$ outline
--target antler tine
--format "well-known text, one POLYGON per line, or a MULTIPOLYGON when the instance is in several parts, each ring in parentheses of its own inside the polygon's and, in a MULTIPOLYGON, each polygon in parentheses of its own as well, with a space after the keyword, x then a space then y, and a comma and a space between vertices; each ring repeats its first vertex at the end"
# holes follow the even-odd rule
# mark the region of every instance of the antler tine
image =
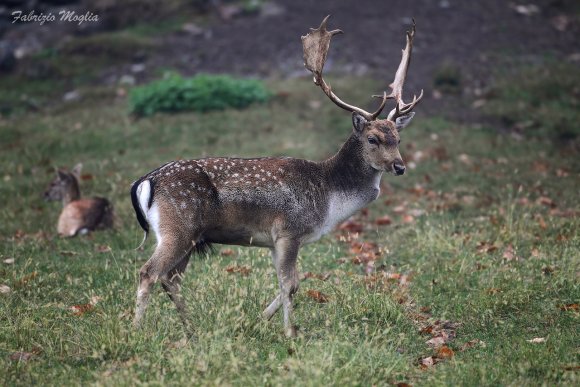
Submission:
POLYGON ((412 102, 406 104, 402 99, 402 93, 411 57, 414 36, 415 34, 415 21, 413 18, 413 23, 410 31, 407 31, 406 36, 406 46, 404 50, 402 50, 402 58, 393 81, 390 85, 392 92, 386 97, 389 99, 394 99, 398 105, 393 109, 392 109, 388 116, 388 120, 394 120, 401 115, 410 112, 414 107, 423 97, 423 89, 418 97, 415 95, 412 102))
MULTIPOLYGON (((338 29, 331 31, 327 31, 326 25, 330 15, 327 15, 317 29, 312 29, 306 36, 302 36, 302 40, 305 66, 308 70, 312 72, 314 76, 314 83, 321 88, 331 101, 341 108, 351 112, 356 112, 360 114, 368 120, 374 120, 378 114, 374 113, 370 113, 362 109, 344 102, 331 91, 331 86, 326 83, 323 78, 322 73, 332 36, 343 32, 338 29)), ((385 97, 379 111, 383 108, 386 101, 385 97)))

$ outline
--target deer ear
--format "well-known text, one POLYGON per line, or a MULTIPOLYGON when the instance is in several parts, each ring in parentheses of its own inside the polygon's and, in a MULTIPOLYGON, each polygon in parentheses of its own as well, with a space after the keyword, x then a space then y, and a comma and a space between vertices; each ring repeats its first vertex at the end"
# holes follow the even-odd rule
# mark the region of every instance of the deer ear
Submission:
POLYGON ((80 179, 80 177, 83 165, 81 164, 83 163, 79 163, 75 165, 75 166, 71 171, 71 173, 78 179, 76 180, 80 179))
POLYGON ((361 133, 368 122, 363 116, 356 112, 353 112, 352 117, 353 125, 354 129, 357 133, 361 133))
POLYGON ((411 112, 397 118, 395 122, 395 126, 397 130, 397 131, 401 131, 404 128, 410 123, 413 118, 415 114, 415 112, 411 112))

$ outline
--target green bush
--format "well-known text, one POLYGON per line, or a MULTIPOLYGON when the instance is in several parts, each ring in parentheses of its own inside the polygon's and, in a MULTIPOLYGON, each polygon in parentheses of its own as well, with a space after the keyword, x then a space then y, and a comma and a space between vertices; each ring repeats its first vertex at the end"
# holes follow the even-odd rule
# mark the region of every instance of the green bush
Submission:
POLYGON ((166 78, 132 89, 130 93, 130 108, 132 113, 141 116, 148 116, 158 112, 200 111, 201 112, 225 109, 230 107, 237 108, 243 108, 255 102, 264 102, 269 99, 270 93, 259 80, 236 79, 229 76, 201 75, 191 78, 184 78, 178 75, 172 75, 166 78))

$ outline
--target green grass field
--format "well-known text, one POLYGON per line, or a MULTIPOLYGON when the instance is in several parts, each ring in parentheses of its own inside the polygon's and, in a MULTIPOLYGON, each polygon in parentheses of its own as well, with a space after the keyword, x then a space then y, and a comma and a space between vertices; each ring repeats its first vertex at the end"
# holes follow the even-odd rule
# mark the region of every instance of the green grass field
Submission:
MULTIPOLYGON (((132 385, 136 384, 169 385, 395 385, 577 385, 580 378, 579 290, 580 260, 579 207, 578 199, 580 164, 576 147, 541 136, 518 138, 489 126, 459 125, 436 116, 426 117, 418 106, 416 119, 402 135, 401 149, 409 169, 403 177, 384 176, 381 197, 337 232, 301 249, 299 269, 306 274, 296 299, 295 315, 300 337, 285 339, 280 315, 265 323, 259 315, 277 291, 276 277, 267 249, 218 247, 209 257, 192 259, 183 283, 197 337, 185 343, 181 322, 168 297, 157 286, 142 329, 134 332, 131 323, 139 269, 152 252, 153 242, 148 240, 144 251, 134 251, 142 237, 129 200, 130 182, 167 160, 215 155, 247 156, 284 155, 320 160, 334 153, 350 133, 350 114, 340 111, 307 79, 270 82, 275 96, 270 102, 241 110, 156 116, 135 121, 129 117, 126 100, 79 103, 68 109, 17 114, 0 120, 0 286, 0 385, 132 385), (109 196, 117 211, 116 229, 71 239, 58 238, 55 231, 60 204, 43 202, 40 196, 54 173, 53 166, 71 167, 83 161, 82 194, 109 196)), ((374 91, 372 79, 331 80, 347 101, 366 101, 374 91)))

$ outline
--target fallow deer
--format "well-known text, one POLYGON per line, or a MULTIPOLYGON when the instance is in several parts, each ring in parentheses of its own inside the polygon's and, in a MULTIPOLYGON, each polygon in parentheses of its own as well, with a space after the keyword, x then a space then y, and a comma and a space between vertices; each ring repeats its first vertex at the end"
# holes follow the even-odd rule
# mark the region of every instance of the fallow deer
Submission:
POLYGON ((131 187, 132 202, 138 221, 145 232, 145 240, 150 229, 155 233, 157 244, 152 256, 141 268, 134 324, 138 327, 144 315, 153 284, 159 281, 175 304, 184 325, 188 329, 186 307, 180 292, 180 282, 192 251, 202 251, 212 243, 265 247, 270 248, 279 283, 279 293, 263 312, 263 317, 269 319, 283 306, 285 334, 295 336, 295 329, 292 323, 292 299, 299 286, 299 277, 296 266, 299 248, 332 231, 335 226, 377 198, 381 176, 385 172, 402 175, 406 170, 398 148, 400 140, 399 132, 410 122, 414 114, 412 110, 422 97, 423 92, 409 103, 402 102, 402 91, 410 59, 415 31, 415 25, 407 32, 405 48, 389 94, 383 93, 379 109, 372 113, 346 103, 337 97, 323 78, 322 72, 332 35, 343 32, 326 30, 327 16, 319 27, 302 37, 305 67, 314 74, 314 81, 335 104, 352 113, 353 131, 338 153, 326 160, 319 162, 290 158, 212 158, 172 161, 138 179, 131 187), (377 119, 389 99, 395 99, 396 105, 385 119, 377 119))
POLYGON ((52 201, 62 201, 63 207, 58 220, 57 227, 58 234, 62 236, 71 237, 81 234, 85 234, 93 230, 111 228, 113 225, 113 208, 111 204, 107 199, 99 197, 87 198, 81 199, 79 182, 82 166, 79 162, 70 172, 65 170, 57 170, 56 175, 50 184, 44 195, 45 200, 52 201))

